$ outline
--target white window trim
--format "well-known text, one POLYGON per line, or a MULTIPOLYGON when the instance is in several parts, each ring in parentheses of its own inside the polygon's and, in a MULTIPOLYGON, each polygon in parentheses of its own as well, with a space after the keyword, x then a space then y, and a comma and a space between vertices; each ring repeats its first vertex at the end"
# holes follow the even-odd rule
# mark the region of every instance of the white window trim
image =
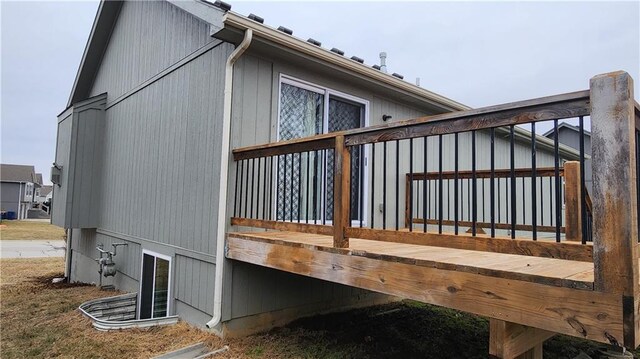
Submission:
MULTIPOLYGON (((172 295, 172 257, 165 255, 152 251, 143 248, 140 262, 141 266, 140 271, 139 289, 138 294, 136 319, 140 319, 140 313, 142 297, 142 285, 143 281, 144 261, 144 256, 145 254, 158 258, 166 260, 169 262, 168 277, 167 305, 167 312, 166 316, 170 316, 172 312, 171 313, 172 295)), ((155 272, 156 264, 154 258, 154 273, 152 286, 155 290, 155 272)), ((152 293, 151 314, 152 319, 153 317, 154 297, 152 293)))
MULTIPOLYGON (((328 133, 329 98, 333 96, 364 105, 363 123, 362 127, 369 127, 370 103, 368 100, 351 95, 331 88, 319 85, 280 72, 278 85, 277 108, 276 141, 280 141, 280 121, 281 105, 282 83, 297 87, 320 94, 324 96, 323 123, 323 133, 328 133)), ((364 173, 362 224, 363 227, 368 226, 368 222, 365 209, 368 208, 369 194, 369 174, 367 169, 369 166, 369 150, 367 146, 364 146, 364 164, 365 168, 364 173)), ((277 213, 277 198, 272 202, 272 213, 277 213)), ((351 225, 355 227, 360 225, 360 220, 352 220, 351 225)), ((274 183, 273 193, 277 193, 277 183, 274 183)), ((331 225, 332 220, 326 220, 324 224, 331 225)), ((321 202, 325 195, 323 190, 321 202)), ((278 167, 276 164, 271 170, 278 167)), ((323 224, 320 219, 318 224, 323 224)))

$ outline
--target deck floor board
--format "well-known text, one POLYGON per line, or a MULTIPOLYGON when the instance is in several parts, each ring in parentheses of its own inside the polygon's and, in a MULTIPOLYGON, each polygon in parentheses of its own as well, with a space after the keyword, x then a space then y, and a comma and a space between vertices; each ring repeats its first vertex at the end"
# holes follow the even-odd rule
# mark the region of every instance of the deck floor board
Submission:
MULTIPOLYGON (((548 258, 451 248, 388 242, 350 238, 350 244, 348 249, 344 250, 344 254, 358 255, 383 258, 392 261, 399 261, 424 266, 482 274, 486 275, 541 283, 545 284, 585 289, 593 289, 594 268, 593 263, 552 258, 548 258)), ((293 232, 277 231, 266 231, 262 232, 241 232, 228 234, 263 241, 276 241, 284 245, 297 246, 301 245, 310 246, 319 250, 331 250, 333 243, 332 237, 323 235, 293 232)))

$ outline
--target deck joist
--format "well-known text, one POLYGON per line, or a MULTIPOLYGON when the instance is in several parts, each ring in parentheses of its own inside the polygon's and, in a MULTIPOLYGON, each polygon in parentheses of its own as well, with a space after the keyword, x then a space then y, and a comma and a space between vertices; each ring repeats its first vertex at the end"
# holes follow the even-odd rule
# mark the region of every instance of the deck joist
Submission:
POLYGON ((447 307, 501 320, 606 343, 623 342, 622 296, 593 291, 594 272, 593 263, 568 260, 399 243, 393 243, 351 238, 349 249, 333 248, 331 236, 304 233, 276 231, 229 233, 227 237, 227 258, 396 296, 447 307))

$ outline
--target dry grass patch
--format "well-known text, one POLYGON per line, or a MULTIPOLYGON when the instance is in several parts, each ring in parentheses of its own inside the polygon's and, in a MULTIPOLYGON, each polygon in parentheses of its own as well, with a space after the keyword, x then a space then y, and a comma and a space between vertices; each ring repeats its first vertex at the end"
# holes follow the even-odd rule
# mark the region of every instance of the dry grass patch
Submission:
POLYGON ((66 284, 51 284, 51 279, 57 276, 62 276, 63 260, 58 258, 45 259, 12 259, 0 260, 0 337, 0 357, 5 358, 45 358, 54 357, 77 358, 146 358, 202 341, 206 342, 213 347, 221 347, 220 339, 211 334, 194 328, 182 322, 174 326, 106 332, 100 332, 94 329, 89 321, 76 309, 82 302, 101 297, 116 295, 118 293, 102 291, 93 286, 66 284))
MULTIPOLYGON (((63 284, 52 285, 50 279, 61 275, 63 259, 14 259, 0 260, 0 357, 4 359, 31 357, 38 358, 58 357, 71 358, 147 358, 202 341, 214 349, 228 344, 231 350, 215 358, 483 358, 488 357, 488 324, 485 319, 456 311, 409 301, 301 319, 283 328, 277 328, 269 332, 244 338, 223 341, 213 335, 194 328, 182 322, 174 326, 106 332, 98 332, 77 310, 79 303, 95 298, 115 295, 90 286, 63 284)), ((583 351, 596 359, 600 344, 564 336, 557 336, 545 343, 544 356, 549 359, 573 358, 583 351)), ((640 352, 634 350, 636 357, 640 356, 640 352)))
POLYGON ((61 228, 45 222, 29 221, 18 221, 14 220, 12 221, 4 220, 0 225, 0 240, 30 240, 34 239, 53 240, 60 240, 64 239, 65 234, 63 229, 61 228))

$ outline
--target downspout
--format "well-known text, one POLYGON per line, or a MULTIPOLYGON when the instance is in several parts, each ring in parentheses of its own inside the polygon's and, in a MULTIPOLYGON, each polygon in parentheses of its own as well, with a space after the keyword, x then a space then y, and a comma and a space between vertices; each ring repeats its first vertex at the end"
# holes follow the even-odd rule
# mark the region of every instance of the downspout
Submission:
POLYGON ((214 295, 214 314, 212 319, 206 323, 206 328, 213 328, 221 322, 222 312, 222 291, 223 271, 225 258, 225 238, 227 218, 227 187, 229 167, 231 118, 233 67, 235 63, 247 49, 252 41, 253 33, 252 29, 246 29, 243 40, 233 52, 229 56, 226 62, 223 114, 223 120, 219 191, 219 207, 217 223, 217 234, 216 261, 214 295))

